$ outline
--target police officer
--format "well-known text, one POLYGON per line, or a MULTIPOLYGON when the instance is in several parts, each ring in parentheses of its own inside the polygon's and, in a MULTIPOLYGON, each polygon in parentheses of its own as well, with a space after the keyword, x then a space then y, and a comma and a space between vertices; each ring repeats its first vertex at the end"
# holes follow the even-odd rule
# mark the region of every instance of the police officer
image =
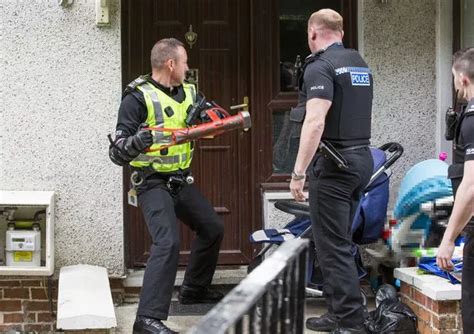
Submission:
POLYGON ((304 120, 301 131, 299 149, 290 185, 291 194, 298 201, 305 201, 303 190, 308 168, 309 186, 309 201, 316 255, 322 271, 325 295, 328 312, 320 317, 309 318, 306 324, 307 328, 318 331, 331 331, 335 333, 366 333, 363 325, 365 309, 362 304, 357 271, 351 249, 352 244, 351 223, 363 191, 370 179, 373 169, 373 161, 369 148, 373 86, 371 73, 367 65, 357 51, 344 48, 342 43, 343 33, 343 19, 338 13, 330 9, 322 9, 312 14, 308 22, 308 43, 312 54, 306 59, 300 83, 299 104, 293 111, 293 120, 304 120), (315 154, 321 140, 333 146, 347 166, 338 165, 330 155, 315 154))
POLYGON ((454 85, 458 95, 457 97, 468 101, 467 107, 458 114, 454 130, 454 163, 449 167, 448 174, 452 181, 455 198, 453 210, 449 220, 448 225, 437 253, 437 263, 440 268, 447 270, 453 270, 452 256, 455 248, 454 242, 457 237, 466 226, 467 239, 464 245, 463 254, 462 287, 462 316, 464 333, 474 333, 474 222, 472 218, 474 214, 474 48, 470 47, 454 54, 452 71, 454 76, 454 85))
POLYGON ((130 165, 132 170, 132 185, 138 196, 138 203, 143 213, 152 241, 149 258, 146 267, 137 315, 133 328, 133 333, 175 333, 161 321, 167 319, 178 264, 179 250, 179 231, 178 218, 190 227, 196 233, 179 297, 180 303, 187 304, 203 302, 210 303, 215 302, 222 298, 222 293, 209 289, 217 262, 220 245, 223 237, 223 224, 210 203, 191 182, 189 170, 193 153, 193 143, 186 143, 159 150, 159 144, 154 144, 151 131, 147 130, 147 126, 161 126, 167 128, 184 128, 187 113, 195 101, 196 95, 195 87, 184 82, 185 74, 188 69, 186 52, 182 43, 174 38, 159 40, 151 50, 151 75, 141 77, 129 84, 125 91, 119 111, 115 140, 110 147, 109 154, 112 161, 118 165, 130 165))

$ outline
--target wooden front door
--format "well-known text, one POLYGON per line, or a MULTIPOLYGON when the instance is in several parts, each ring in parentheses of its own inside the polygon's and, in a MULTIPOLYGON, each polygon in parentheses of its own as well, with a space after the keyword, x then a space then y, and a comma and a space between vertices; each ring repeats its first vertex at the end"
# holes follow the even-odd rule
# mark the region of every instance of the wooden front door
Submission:
MULTIPOLYGON (((162 38, 175 37, 185 44, 188 55, 190 69, 198 69, 198 87, 208 99, 214 100, 228 111, 231 105, 241 104, 245 97, 250 96, 250 10, 249 1, 241 0, 208 0, 204 1, 188 0, 123 0, 122 5, 122 38, 123 82, 124 86, 139 75, 150 72, 150 51, 155 42, 162 38), (196 41, 192 47, 185 41, 185 34, 191 30, 198 35, 196 41)), ((235 131, 213 139, 204 139, 197 143, 192 169, 197 185, 213 205, 225 223, 225 235, 218 264, 237 264, 248 263, 251 255, 251 247, 248 241, 248 236, 252 229, 253 215, 252 204, 255 190, 251 187, 251 132, 235 131)), ((125 219, 125 241, 128 267, 145 266, 151 242, 140 210, 128 205, 124 195, 125 219)), ((185 225, 181 223, 181 249, 180 264, 186 264, 193 235, 185 225)), ((124 170, 124 193, 128 191, 128 170, 124 170)))

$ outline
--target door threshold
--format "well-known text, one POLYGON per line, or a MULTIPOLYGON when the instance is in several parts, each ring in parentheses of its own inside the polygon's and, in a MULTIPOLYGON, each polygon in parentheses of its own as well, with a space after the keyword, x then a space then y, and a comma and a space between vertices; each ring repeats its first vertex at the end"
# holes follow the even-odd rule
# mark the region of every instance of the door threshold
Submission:
MULTIPOLYGON (((212 285, 235 285, 239 284, 241 280, 247 276, 247 266, 240 266, 240 267, 228 269, 218 268, 216 270, 213 278, 212 285)), ((127 276, 122 282, 124 287, 142 287, 144 273, 145 269, 129 269, 127 276)), ((174 285, 177 286, 181 286, 183 281, 184 275, 184 269, 179 269, 176 277, 174 285)))

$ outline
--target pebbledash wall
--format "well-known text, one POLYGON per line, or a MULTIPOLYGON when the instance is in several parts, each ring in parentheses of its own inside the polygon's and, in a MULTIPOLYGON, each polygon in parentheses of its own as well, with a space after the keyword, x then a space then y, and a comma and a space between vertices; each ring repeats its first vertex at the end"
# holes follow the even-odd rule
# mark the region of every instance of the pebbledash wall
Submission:
POLYGON ((61 7, 56 0, 1 0, 0 5, 1 26, 0 31, 1 78, 0 95, 0 190, 40 190, 56 192, 55 267, 58 271, 62 266, 83 263, 107 267, 111 276, 120 276, 124 274, 122 202, 122 176, 121 169, 111 164, 108 158, 108 140, 106 135, 114 130, 121 93, 121 68, 120 9, 118 0, 110 0, 111 26, 98 28, 95 23, 95 0, 75 0, 71 7, 61 7))
MULTIPOLYGON (((56 192, 55 267, 84 263, 107 267, 111 277, 121 277, 125 273, 123 248, 122 179, 121 169, 113 166, 108 159, 106 134, 114 129, 121 92, 120 0, 110 0, 111 26, 98 28, 95 24, 95 0, 75 0, 69 8, 60 7, 57 0, 1 0, 0 5, 0 54, 1 58, 0 113, 0 190, 51 190, 56 192)), ((373 131, 374 145, 396 140, 405 147, 405 155, 394 168, 393 186, 395 190, 407 169, 420 160, 435 157, 440 146, 439 125, 440 110, 444 110, 447 98, 439 100, 438 85, 445 90, 450 90, 450 82, 440 83, 436 76, 440 69, 443 76, 450 78, 448 65, 439 67, 440 62, 449 63, 451 43, 441 37, 445 35, 439 24, 443 0, 389 0, 385 3, 379 0, 359 0, 359 31, 360 47, 373 72, 375 83, 373 131), (439 49, 448 49, 444 56, 439 56, 439 49)), ((276 225, 279 218, 270 212, 276 225)), ((442 12, 447 19, 451 14, 442 12)))

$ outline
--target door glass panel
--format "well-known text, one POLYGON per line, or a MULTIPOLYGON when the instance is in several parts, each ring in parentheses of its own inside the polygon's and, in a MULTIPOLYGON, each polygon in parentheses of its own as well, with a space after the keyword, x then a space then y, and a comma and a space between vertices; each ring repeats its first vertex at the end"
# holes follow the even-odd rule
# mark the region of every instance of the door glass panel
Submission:
POLYGON ((474 12, 474 0, 462 0, 461 5, 461 48, 470 47, 474 47, 474 26, 473 22, 474 12))
MULTIPOLYGON (((311 14, 316 11, 323 8, 331 8, 341 13, 342 9, 341 5, 342 1, 326 0, 279 0, 279 23, 280 67, 280 92, 296 92, 298 88, 297 81, 297 68, 303 64, 306 57, 310 52, 307 41, 307 22, 311 14)), ((289 174, 293 169, 299 145, 299 131, 289 119, 289 109, 285 110, 277 110, 273 112, 273 172, 276 174, 289 174)))
POLYGON ((299 145, 299 131, 296 130, 295 123, 290 121, 289 118, 290 111, 274 111, 273 114, 273 172, 279 174, 289 174, 293 169, 299 145))
POLYGON ((295 65, 298 66, 303 62, 306 56, 310 54, 307 41, 307 22, 311 14, 316 11, 323 8, 331 8, 341 13, 341 2, 332 0, 279 0, 279 22, 280 44, 280 88, 281 92, 297 90, 295 65))

